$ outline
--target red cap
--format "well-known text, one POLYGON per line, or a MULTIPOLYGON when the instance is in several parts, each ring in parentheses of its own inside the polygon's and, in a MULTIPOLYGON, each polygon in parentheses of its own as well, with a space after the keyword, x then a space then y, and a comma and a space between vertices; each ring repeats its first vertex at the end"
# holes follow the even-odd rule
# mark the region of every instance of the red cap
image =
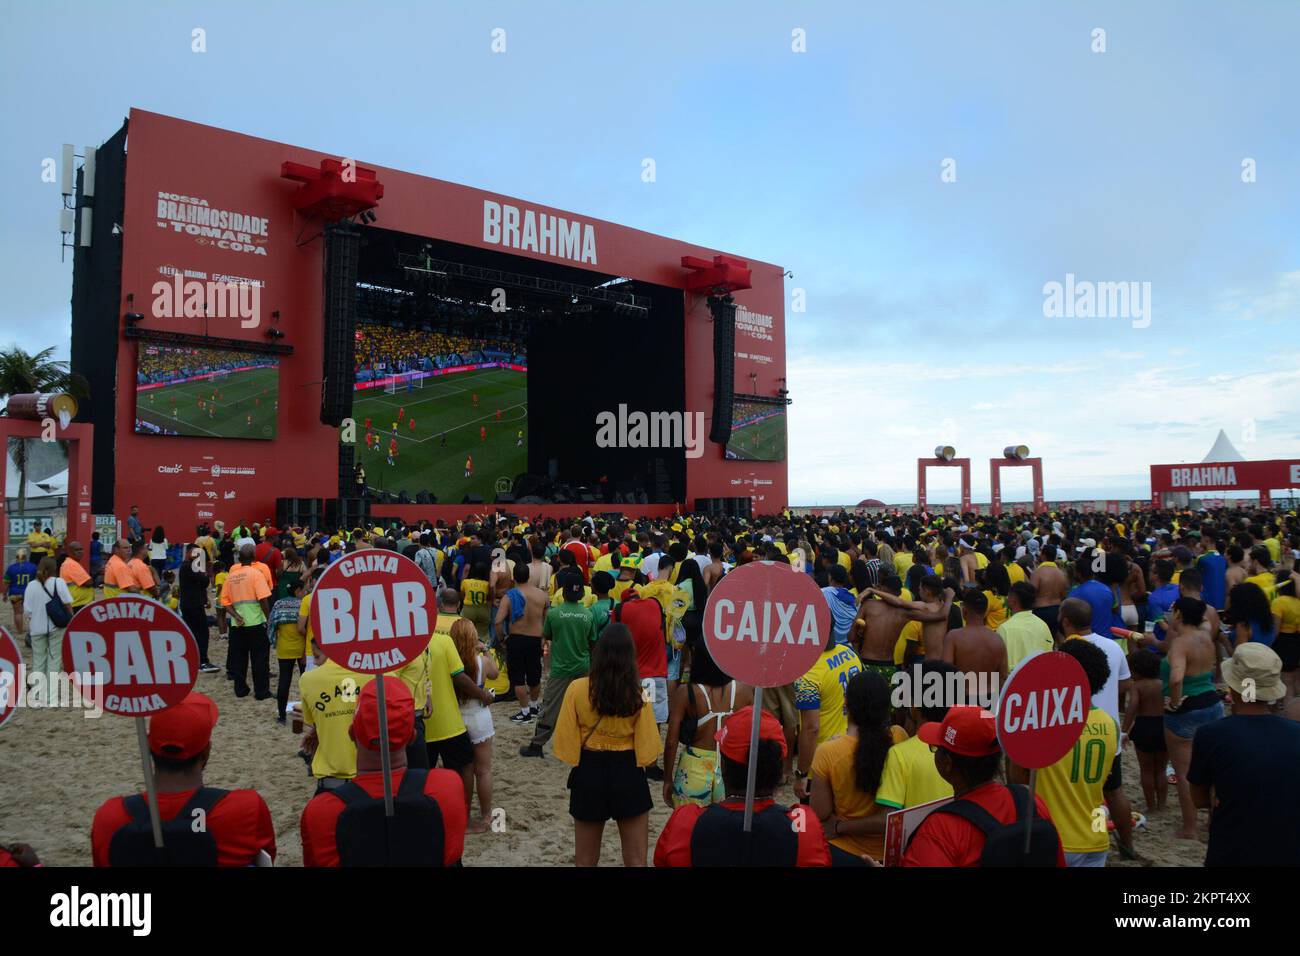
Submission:
MULTIPOLYGON (((724 722, 721 730, 717 733, 718 749, 721 754, 736 762, 747 763, 753 724, 753 705, 737 711, 724 722)), ((776 742, 780 745, 782 758, 786 757, 787 749, 784 731, 779 720, 764 709, 761 713, 759 728, 759 739, 776 742)))
POLYGON ((997 740, 995 716, 991 712, 975 706, 955 706, 949 709, 943 721, 927 723, 918 728, 917 735, 922 741, 933 746, 938 746, 957 754, 969 757, 989 756, 1001 751, 997 740))
POLYGON ((414 700, 410 690, 399 678, 383 675, 367 683, 360 691, 351 729, 351 734, 357 746, 370 750, 379 750, 380 734, 378 699, 378 680, 384 680, 384 684, 390 751, 401 750, 414 739, 415 727, 414 700))
POLYGON ((154 755, 175 760, 187 760, 201 753, 209 744, 212 730, 218 718, 218 709, 214 702, 204 694, 193 692, 177 704, 162 711, 149 719, 147 738, 150 750, 154 755))

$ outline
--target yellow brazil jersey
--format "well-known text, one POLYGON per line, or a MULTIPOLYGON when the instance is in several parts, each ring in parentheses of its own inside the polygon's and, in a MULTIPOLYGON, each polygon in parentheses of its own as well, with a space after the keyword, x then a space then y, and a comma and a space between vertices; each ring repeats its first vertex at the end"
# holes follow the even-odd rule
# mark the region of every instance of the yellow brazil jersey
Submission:
POLYGON ((430 652, 427 647, 422 653, 399 668, 387 672, 402 681, 411 692, 415 707, 416 714, 428 717, 428 703, 430 696, 429 668, 430 652))
POLYGON ((464 733, 466 729, 460 711, 452 680, 455 676, 464 672, 464 667, 451 636, 434 632, 428 647, 428 679, 433 713, 426 719, 425 738, 428 743, 452 738, 464 733))
POLYGON ((977 565, 977 569, 980 570, 985 569, 989 563, 988 558, 981 552, 976 551, 975 554, 977 565))
POLYGON ((774 543, 777 549, 784 555, 788 555, 788 548, 783 540, 776 540, 772 543, 774 543))
POLYGON ((611 572, 612 566, 612 554, 608 552, 599 556, 594 563, 591 569, 593 573, 599 571, 611 572))
POLYGON ((889 748, 879 787, 874 798, 877 803, 896 809, 903 809, 953 796, 952 786, 939 775, 929 746, 915 736, 889 748))
POLYGON ((308 671, 300 677, 304 723, 316 728, 318 744, 312 764, 312 774, 318 778, 329 777, 353 778, 356 773, 356 749, 349 734, 360 689, 372 679, 372 675, 351 672, 333 661, 328 660, 323 664, 308 671))
POLYGON ((486 605, 488 601, 489 583, 483 580, 467 578, 462 581, 460 587, 463 603, 467 606, 475 606, 486 605))
POLYGON ((1037 777, 1037 791, 1047 805, 1060 837, 1063 851, 1067 853, 1089 853, 1108 850, 1109 838, 1105 817, 1100 809, 1103 803, 1103 785, 1110 772, 1117 749, 1118 735, 1115 720, 1101 708, 1090 709, 1082 735, 1071 750, 1056 763, 1039 771, 1037 777))
POLYGON ((1300 598, 1289 596, 1279 596, 1271 604, 1272 615, 1281 618, 1280 633, 1300 633, 1300 598))
POLYGON ((1019 563, 1014 562, 1006 566, 1011 585, 1025 581, 1027 578, 1025 570, 1019 563))
POLYGON ((812 668, 802 677, 795 681, 794 688, 796 708, 801 711, 820 711, 820 721, 817 739, 818 744, 843 734, 847 731, 847 717, 845 705, 845 692, 849 679, 861 671, 861 661, 853 649, 844 645, 833 645, 830 649, 824 650, 812 668))
POLYGON ((846 551, 841 550, 837 552, 837 562, 846 570, 851 570, 851 559, 846 551))
POLYGON ((1272 562, 1276 564, 1281 558, 1281 543, 1276 537, 1268 537, 1263 540, 1263 543, 1269 552, 1272 562))

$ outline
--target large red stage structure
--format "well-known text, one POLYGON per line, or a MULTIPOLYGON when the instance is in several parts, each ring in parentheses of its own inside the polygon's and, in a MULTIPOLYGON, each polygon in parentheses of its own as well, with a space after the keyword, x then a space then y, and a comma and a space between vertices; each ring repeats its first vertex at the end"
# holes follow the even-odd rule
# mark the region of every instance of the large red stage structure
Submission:
MULTIPOLYGON (((775 513, 787 505, 787 461, 726 457, 733 401, 786 405, 783 268, 500 194, 133 109, 124 126, 97 151, 93 183, 78 172, 75 203, 79 212, 74 247, 72 367, 92 383, 78 420, 95 424, 93 512, 122 514, 137 504, 149 525, 162 524, 179 540, 199 522, 260 521, 275 516, 277 498, 337 499, 349 480, 350 457, 340 454, 339 415, 338 390, 353 365, 330 340, 336 299, 354 296, 361 282, 335 283, 336 276, 356 276, 358 246, 363 267, 385 247, 433 249, 436 257, 463 265, 464 274, 524 276, 541 293, 578 286, 614 301, 620 288, 633 289, 601 325, 607 337, 584 352, 585 332, 565 341, 562 324, 541 340, 560 339, 580 376, 579 400, 594 391, 613 409, 622 398, 603 386, 618 380, 665 411, 704 412, 711 438, 697 458, 678 448, 655 448, 669 493, 637 505, 571 500, 557 510, 644 512, 747 499, 754 513, 775 513), (137 388, 151 388, 138 362, 144 348, 240 350, 279 367, 274 417, 264 439, 141 432, 137 388), (201 306, 158 310, 159 285, 201 282, 258 294, 256 322, 201 306), (677 345, 672 361, 640 357, 642 333, 677 345), (351 272, 330 270, 333 256, 352 256, 351 272), (358 240, 332 245, 340 228, 358 240)), ((595 433, 587 405, 565 406, 564 379, 529 353, 529 472, 576 470, 584 458, 576 440, 559 449, 564 429, 595 433)), ((455 518, 492 508, 492 503, 375 505, 375 515, 455 518)), ((523 504, 507 508, 523 515, 538 510, 523 504)))

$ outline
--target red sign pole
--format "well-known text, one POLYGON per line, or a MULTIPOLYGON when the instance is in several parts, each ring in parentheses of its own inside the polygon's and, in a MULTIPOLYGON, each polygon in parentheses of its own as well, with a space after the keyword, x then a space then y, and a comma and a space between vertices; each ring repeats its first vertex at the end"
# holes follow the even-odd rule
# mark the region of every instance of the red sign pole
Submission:
POLYGON ((751 833, 756 779, 756 752, 758 747, 763 688, 784 686, 807 672, 819 658, 831 628, 830 608, 811 577, 785 563, 764 561, 740 566, 727 573, 710 593, 702 625, 706 646, 714 660, 725 673, 755 688, 745 801, 744 832, 751 833))
POLYGON ((392 772, 383 674, 395 671, 424 652, 431 639, 436 615, 436 602, 427 578, 415 562, 397 553, 378 549, 365 549, 346 556, 328 567, 315 586, 311 610, 311 628, 324 655, 349 670, 372 674, 378 679, 377 694, 379 717, 381 761, 386 817, 394 816, 392 772))

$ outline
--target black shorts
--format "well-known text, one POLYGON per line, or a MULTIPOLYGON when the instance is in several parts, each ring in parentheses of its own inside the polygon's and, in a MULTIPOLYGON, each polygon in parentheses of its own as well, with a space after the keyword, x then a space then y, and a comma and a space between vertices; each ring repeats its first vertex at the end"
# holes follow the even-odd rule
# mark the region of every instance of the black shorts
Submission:
POLYGON ((511 634, 506 643, 507 668, 511 687, 528 686, 537 686, 541 683, 542 661, 542 638, 537 636, 511 634))
POLYGON ((426 750, 429 768, 435 768, 441 756, 444 769, 458 771, 474 762, 474 749, 467 731, 456 736, 438 741, 426 741, 426 750))
POLYGON ((1041 619, 1048 627, 1050 632, 1054 638, 1058 635, 1059 615, 1060 605, 1053 605, 1044 607, 1036 607, 1032 609, 1032 613, 1041 619))
POLYGON ((1300 668, 1300 634, 1288 632, 1280 632, 1275 638, 1272 648, 1282 661, 1282 672, 1293 672, 1300 668))
POLYGON ((610 819, 621 820, 636 817, 649 812, 652 807, 652 801, 644 768, 637 767, 634 750, 614 751, 595 751, 583 749, 579 765, 571 770, 567 785, 570 791, 569 812, 576 821, 602 823, 610 819))
POLYGON ((1137 716, 1129 735, 1137 752, 1148 753, 1158 753, 1167 749, 1163 716, 1137 716))
POLYGON ((1103 793, 1108 793, 1113 791, 1122 787, 1122 768, 1121 753, 1117 752, 1113 760, 1111 770, 1109 775, 1103 784, 1103 793))

